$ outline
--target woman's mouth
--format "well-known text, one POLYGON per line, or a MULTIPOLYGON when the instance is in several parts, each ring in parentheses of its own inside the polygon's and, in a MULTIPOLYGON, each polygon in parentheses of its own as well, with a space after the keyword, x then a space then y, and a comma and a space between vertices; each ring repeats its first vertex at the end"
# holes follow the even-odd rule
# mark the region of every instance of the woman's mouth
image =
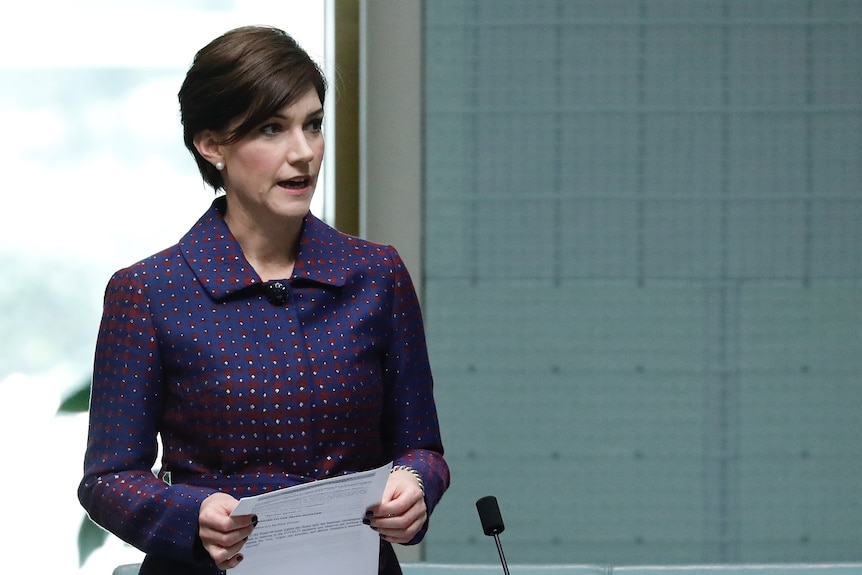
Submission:
POLYGON ((311 178, 306 176, 307 177, 300 177, 294 178, 287 180, 280 181, 278 185, 281 187, 293 190, 301 190, 306 188, 310 186, 311 178))

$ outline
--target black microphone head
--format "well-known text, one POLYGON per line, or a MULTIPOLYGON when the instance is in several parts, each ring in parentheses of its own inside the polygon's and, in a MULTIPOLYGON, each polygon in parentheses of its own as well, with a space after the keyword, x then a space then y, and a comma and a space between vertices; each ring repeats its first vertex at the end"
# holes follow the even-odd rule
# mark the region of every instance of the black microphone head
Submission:
POLYGON ((476 506, 485 535, 490 536, 498 534, 503 532, 505 528, 500 511, 497 500, 494 496, 485 496, 476 501, 476 506))

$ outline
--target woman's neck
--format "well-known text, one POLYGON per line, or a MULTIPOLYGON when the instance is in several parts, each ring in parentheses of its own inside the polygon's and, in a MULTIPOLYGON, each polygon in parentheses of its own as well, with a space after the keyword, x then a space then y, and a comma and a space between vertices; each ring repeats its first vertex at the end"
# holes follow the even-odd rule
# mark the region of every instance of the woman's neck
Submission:
POLYGON ((303 219, 295 220, 278 219, 264 222, 243 216, 235 211, 228 210, 225 214, 225 222, 240 246, 246 259, 263 281, 279 279, 289 279, 293 271, 303 219))

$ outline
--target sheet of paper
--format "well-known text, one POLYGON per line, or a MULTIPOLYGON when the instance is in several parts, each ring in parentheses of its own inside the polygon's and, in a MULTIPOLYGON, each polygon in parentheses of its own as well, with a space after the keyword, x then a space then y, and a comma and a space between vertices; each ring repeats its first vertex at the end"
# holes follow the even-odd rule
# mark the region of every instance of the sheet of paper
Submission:
POLYGON ((318 575, 376 575, 378 570, 380 538, 378 534, 361 522, 368 508, 380 503, 391 467, 391 462, 377 469, 308 483, 251 497, 241 499, 231 515, 257 515, 258 523, 242 550, 245 559, 231 573, 235 575, 282 575, 314 573, 318 575))

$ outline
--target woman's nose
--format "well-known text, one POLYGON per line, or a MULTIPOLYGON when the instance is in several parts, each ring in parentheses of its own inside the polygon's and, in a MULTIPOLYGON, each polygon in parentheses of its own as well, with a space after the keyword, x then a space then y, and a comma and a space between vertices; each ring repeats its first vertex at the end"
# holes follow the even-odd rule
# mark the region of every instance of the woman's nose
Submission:
POLYGON ((289 146, 287 156, 289 162, 293 163, 310 162, 314 157, 314 151, 307 138, 305 131, 299 131, 300 132, 290 138, 289 146))

